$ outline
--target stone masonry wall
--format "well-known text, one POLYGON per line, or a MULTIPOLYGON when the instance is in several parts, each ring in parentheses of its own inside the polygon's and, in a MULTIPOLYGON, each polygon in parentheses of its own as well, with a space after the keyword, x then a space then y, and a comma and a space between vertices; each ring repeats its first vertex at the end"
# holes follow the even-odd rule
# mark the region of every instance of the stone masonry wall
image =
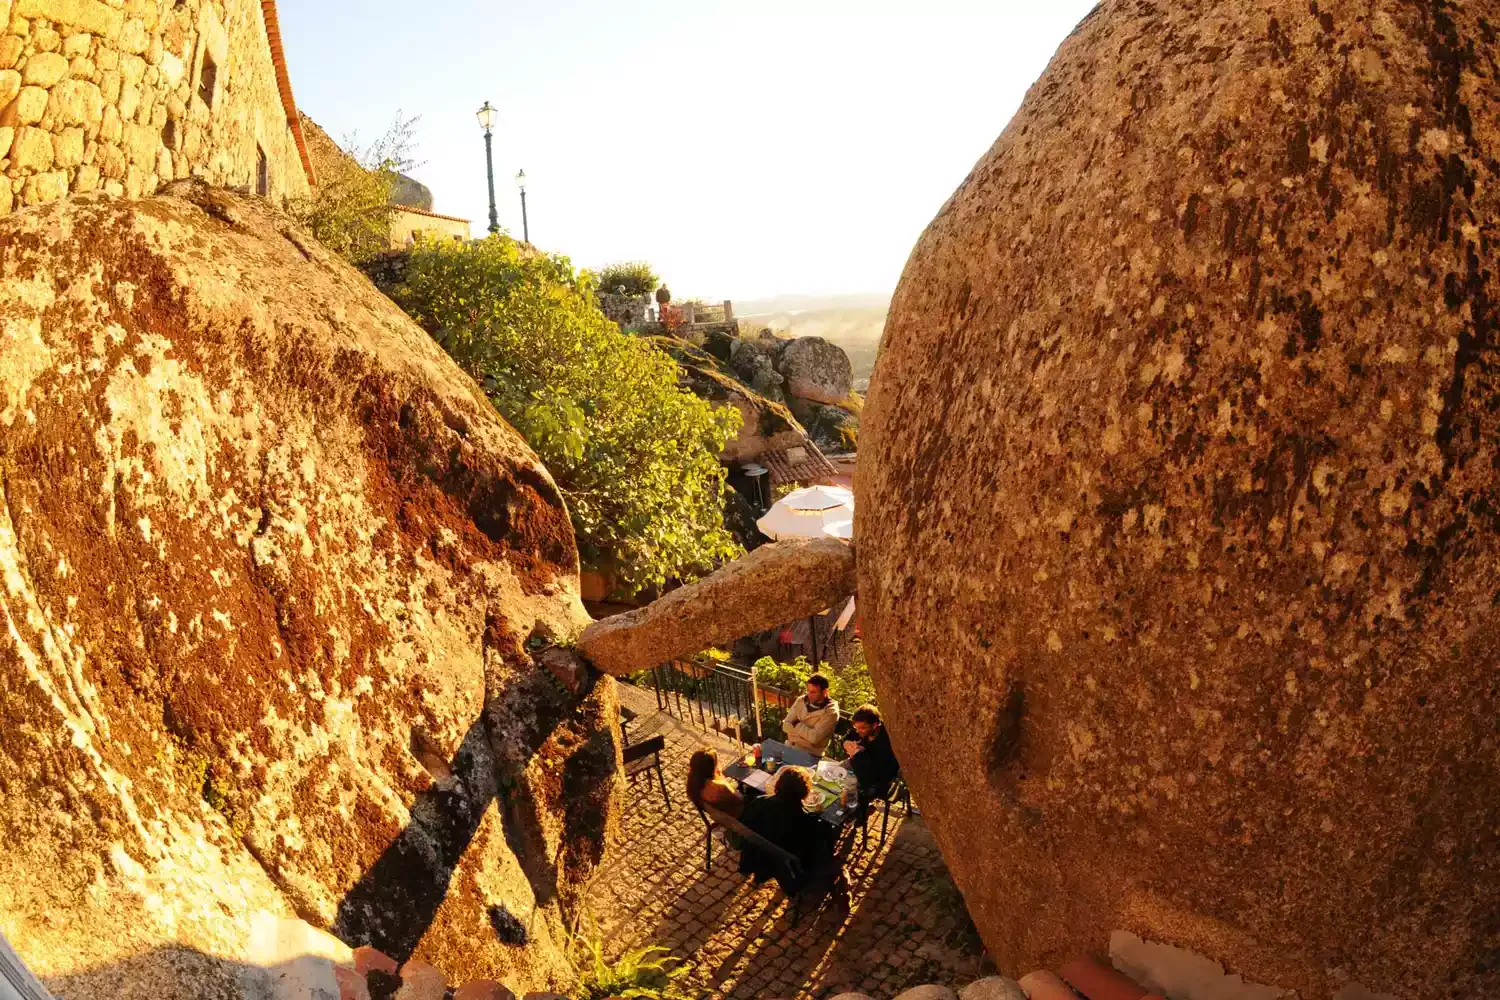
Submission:
POLYGON ((249 189, 279 200, 308 193, 308 182, 283 108, 260 0, 0 0, 0 216, 17 207, 53 201, 69 193, 101 189, 117 196, 140 197, 173 180, 194 176, 216 185, 249 189))
POLYGON ((431 240, 456 240, 467 242, 471 237, 471 224, 465 220, 418 211, 404 207, 398 207, 391 213, 391 249, 402 249, 408 246, 410 241, 419 237, 431 240))

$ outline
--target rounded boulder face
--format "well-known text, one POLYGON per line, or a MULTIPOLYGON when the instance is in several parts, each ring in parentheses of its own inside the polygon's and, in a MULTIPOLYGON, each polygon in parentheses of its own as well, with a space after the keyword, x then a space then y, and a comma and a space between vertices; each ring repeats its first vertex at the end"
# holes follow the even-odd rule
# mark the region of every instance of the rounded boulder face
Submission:
POLYGON ((791 396, 820 403, 836 404, 845 401, 852 391, 853 380, 851 363, 846 353, 836 345, 820 337, 802 337, 787 343, 779 355, 778 369, 787 381, 787 391, 791 396))
POLYGON ((1352 981, 1406 998, 1500 994, 1500 671, 1500 370, 1496 370, 1500 156, 1496 29, 1482 5, 1226 0, 1222 2, 1104 3, 1067 39, 1017 115, 920 240, 895 296, 862 426, 858 527, 862 624, 896 749, 989 947, 1010 974, 1104 947, 1114 929, 1195 950, 1252 979, 1326 998, 1352 981))
POLYGON ((0 799, 0 931, 53 992, 64 997, 229 996, 208 985, 272 963, 254 942, 294 914, 355 944, 371 944, 402 961, 415 955, 465 979, 499 975, 532 989, 567 983, 565 907, 583 884, 612 826, 616 751, 612 686, 601 683, 583 700, 566 697, 526 652, 532 634, 567 635, 584 625, 574 536, 562 497, 534 454, 431 339, 357 273, 258 201, 185 184, 144 202, 79 197, 0 219, 0 799), (497 935, 499 913, 526 923, 525 947, 497 935))

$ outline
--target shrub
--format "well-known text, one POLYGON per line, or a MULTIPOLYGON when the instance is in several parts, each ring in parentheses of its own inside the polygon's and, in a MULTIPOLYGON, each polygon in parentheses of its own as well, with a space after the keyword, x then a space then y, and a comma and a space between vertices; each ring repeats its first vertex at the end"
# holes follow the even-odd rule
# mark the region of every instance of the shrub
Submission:
POLYGON ((635 998, 642 1000, 691 1000, 688 996, 676 987, 676 982, 689 971, 664 948, 655 945, 628 952, 613 962, 605 960, 602 941, 599 937, 579 935, 576 939, 575 958, 581 968, 579 980, 571 994, 574 1000, 603 1000, 614 997, 635 998))
POLYGON ((597 286, 602 292, 613 293, 619 291, 623 286, 624 294, 634 297, 649 295, 657 288, 660 282, 658 277, 649 264, 643 261, 609 264, 598 273, 597 286))
POLYGON ((741 551, 723 524, 721 493, 727 486, 717 455, 738 430, 740 416, 732 408, 718 409, 678 387, 678 365, 647 341, 625 335, 599 311, 589 274, 576 274, 566 257, 544 254, 499 235, 467 244, 440 242, 419 244, 412 252, 404 283, 391 294, 480 384, 492 402, 537 451, 567 499, 584 565, 613 580, 626 593, 707 570, 741 551))
POLYGON ((761 730, 763 737, 775 739, 780 737, 783 731, 782 725, 788 710, 778 705, 762 702, 759 707, 761 730))
POLYGON ((312 195, 289 204, 292 215, 331 251, 356 265, 390 248, 391 218, 395 209, 390 200, 400 172, 414 166, 411 155, 416 118, 403 118, 399 115, 382 137, 362 150, 353 135, 346 138, 347 156, 330 156, 320 161, 318 183, 312 195))

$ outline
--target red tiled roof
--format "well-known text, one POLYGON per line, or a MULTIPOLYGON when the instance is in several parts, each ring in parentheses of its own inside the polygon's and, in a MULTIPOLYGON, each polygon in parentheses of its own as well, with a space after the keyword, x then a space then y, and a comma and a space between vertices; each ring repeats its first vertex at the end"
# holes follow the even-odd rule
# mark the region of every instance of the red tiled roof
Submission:
POLYGON ((293 94, 280 34, 276 0, 261 0, 264 22, 277 80, 278 88, 288 127, 293 135, 306 176, 310 185, 317 185, 316 175, 310 158, 293 94))
POLYGON ((810 484, 837 477, 837 471, 812 441, 808 441, 796 448, 764 452, 754 460, 769 469, 771 488, 787 484, 810 484), (794 454, 799 449, 804 453, 801 457, 794 454))
POLYGON ((391 205, 393 211, 446 220, 471 224, 473 220, 450 216, 406 205, 391 205))

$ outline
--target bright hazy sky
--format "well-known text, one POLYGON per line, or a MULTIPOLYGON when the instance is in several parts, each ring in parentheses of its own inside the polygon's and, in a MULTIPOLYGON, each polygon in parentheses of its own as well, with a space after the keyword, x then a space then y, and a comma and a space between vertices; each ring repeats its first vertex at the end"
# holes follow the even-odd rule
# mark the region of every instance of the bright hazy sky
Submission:
POLYGON ((282 0, 279 8, 294 90, 300 107, 340 142, 353 131, 364 144, 384 131, 399 111, 417 116, 415 176, 433 189, 436 211, 471 218, 476 236, 487 224, 483 145, 474 112, 487 99, 499 108, 495 137, 496 196, 501 226, 521 235, 520 206, 513 176, 524 167, 533 242, 587 267, 633 258, 651 261, 679 298, 890 292, 918 235, 1002 129, 1063 38, 1093 5, 1093 0, 739 0, 615 0, 282 0))

